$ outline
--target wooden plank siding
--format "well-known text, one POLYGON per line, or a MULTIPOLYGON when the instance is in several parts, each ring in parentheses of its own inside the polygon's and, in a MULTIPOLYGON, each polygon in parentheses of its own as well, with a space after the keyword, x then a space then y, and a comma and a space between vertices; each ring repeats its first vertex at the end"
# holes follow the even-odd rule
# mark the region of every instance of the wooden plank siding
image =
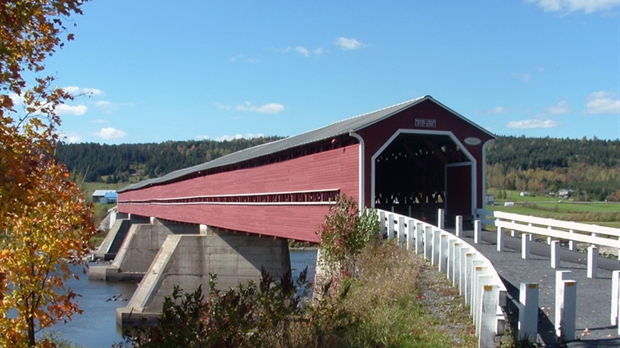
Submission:
POLYGON ((263 203, 259 204, 229 203, 224 204, 194 203, 143 203, 147 201, 205 196, 228 196, 291 192, 303 192, 336 189, 359 200, 359 143, 267 165, 203 176, 178 182, 119 193, 118 212, 189 223, 202 224, 228 229, 264 235, 316 242, 318 238, 315 233, 328 210, 328 203, 316 204, 292 204, 280 203, 271 205, 263 203))

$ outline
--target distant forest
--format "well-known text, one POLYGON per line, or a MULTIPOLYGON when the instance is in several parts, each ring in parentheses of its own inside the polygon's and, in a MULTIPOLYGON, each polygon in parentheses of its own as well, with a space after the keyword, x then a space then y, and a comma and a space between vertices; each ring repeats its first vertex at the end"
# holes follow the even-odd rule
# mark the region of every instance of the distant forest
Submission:
POLYGON ((487 187, 502 190, 516 190, 525 191, 535 194, 546 194, 563 189, 574 190, 574 200, 601 200, 616 201, 620 200, 620 140, 579 139, 534 138, 518 137, 500 137, 487 149, 487 187))
POLYGON ((272 136, 247 139, 235 139, 228 141, 203 140, 199 141, 171 141, 160 143, 129 144, 111 145, 93 143, 59 144, 57 151, 57 157, 59 161, 65 164, 74 177, 87 182, 103 182, 107 183, 134 182, 161 176, 175 170, 197 165, 249 147, 255 146, 283 138, 272 136))
MULTIPOLYGON (((487 179, 488 187, 500 190, 518 190, 527 191, 533 194, 544 194, 562 189, 571 189, 575 191, 575 199, 602 200, 620 200, 620 140, 536 138, 500 136, 487 150, 487 179)), ((58 159, 67 166, 75 178, 89 182, 104 182, 108 183, 133 182, 160 176, 175 170, 203 163, 245 148, 270 142, 282 138, 275 136, 224 141, 203 140, 199 141, 171 141, 160 143, 105 145, 93 143, 67 144, 60 144, 57 151, 58 159)))

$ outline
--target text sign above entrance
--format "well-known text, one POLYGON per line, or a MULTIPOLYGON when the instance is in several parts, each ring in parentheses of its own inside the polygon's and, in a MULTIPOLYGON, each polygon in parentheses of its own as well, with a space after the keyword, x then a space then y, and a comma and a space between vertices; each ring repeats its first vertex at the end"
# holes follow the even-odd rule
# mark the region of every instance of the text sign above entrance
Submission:
POLYGON ((436 119, 415 119, 415 125, 416 127, 427 128, 436 128, 436 119))

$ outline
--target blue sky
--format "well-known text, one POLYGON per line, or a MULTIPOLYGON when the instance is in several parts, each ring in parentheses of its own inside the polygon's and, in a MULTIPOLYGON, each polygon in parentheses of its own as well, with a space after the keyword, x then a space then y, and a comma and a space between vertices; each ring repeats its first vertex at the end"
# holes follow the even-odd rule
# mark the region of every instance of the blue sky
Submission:
POLYGON ((619 139, 620 130, 620 0, 384 1, 223 1, 95 0, 83 6, 84 15, 75 17, 75 39, 47 61, 48 72, 56 74, 58 85, 75 93, 88 92, 90 97, 81 96, 58 110, 63 120, 61 130, 70 142, 130 143, 161 142, 169 140, 211 139, 215 140, 266 135, 290 136, 428 94, 494 134, 539 137, 619 139))

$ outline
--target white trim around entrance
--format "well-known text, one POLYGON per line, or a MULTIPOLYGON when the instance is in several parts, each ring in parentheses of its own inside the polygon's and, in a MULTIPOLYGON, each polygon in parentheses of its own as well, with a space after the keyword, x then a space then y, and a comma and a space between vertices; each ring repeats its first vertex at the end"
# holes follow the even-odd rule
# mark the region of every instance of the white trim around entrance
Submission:
POLYGON ((447 136, 456 144, 469 160, 469 162, 455 163, 451 165, 471 165, 472 169, 472 209, 475 209, 477 201, 476 188, 476 169, 477 165, 476 160, 474 157, 458 139, 452 132, 448 131, 421 130, 403 129, 399 129, 371 156, 371 207, 375 207, 376 194, 375 190, 376 176, 376 159, 400 134, 406 134, 437 135, 447 136))

